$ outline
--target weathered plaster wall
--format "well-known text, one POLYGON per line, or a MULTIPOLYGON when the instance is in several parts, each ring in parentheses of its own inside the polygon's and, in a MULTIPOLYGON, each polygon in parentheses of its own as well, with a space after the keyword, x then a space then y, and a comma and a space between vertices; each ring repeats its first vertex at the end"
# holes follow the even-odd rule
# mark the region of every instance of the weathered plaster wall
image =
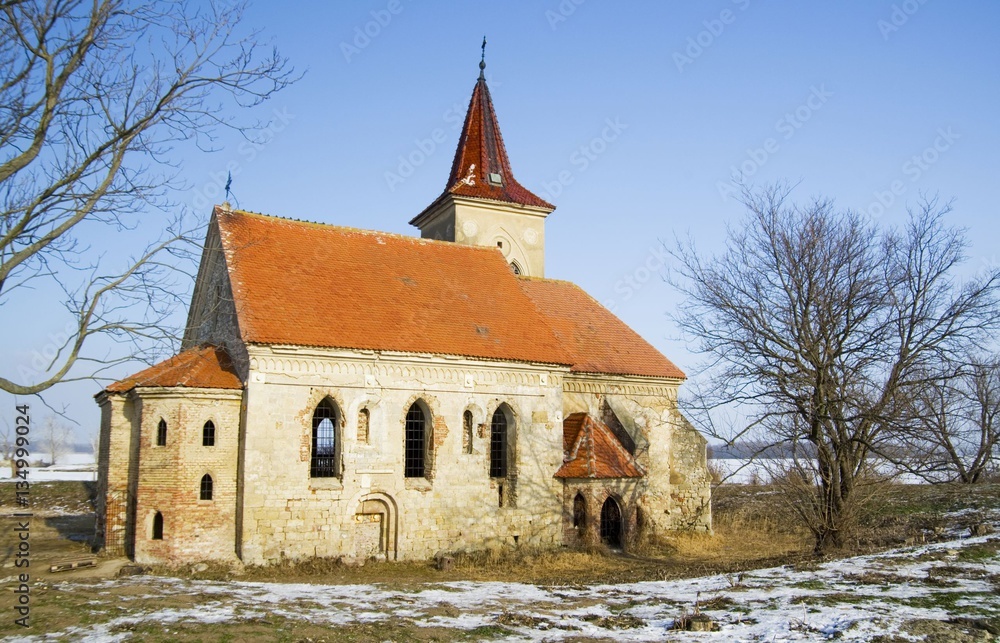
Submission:
POLYGON ((543 368, 424 356, 252 347, 247 399, 242 489, 241 552, 244 562, 260 563, 314 556, 360 558, 381 554, 391 559, 422 559, 444 551, 519 544, 550 546, 561 543, 562 487, 553 475, 562 462, 561 372, 543 368), (309 478, 313 410, 324 397, 333 399, 340 412, 341 474, 338 478, 309 478), (427 412, 431 428, 428 478, 404 478, 404 421, 409 406, 419 400, 427 412), (489 422, 500 403, 510 408, 514 452, 507 481, 489 478, 489 422), (463 449, 462 418, 466 409, 473 413, 475 428, 471 454, 463 449), (357 418, 362 407, 369 411, 369 441, 358 441, 357 418), (504 506, 499 505, 503 483, 504 506))
POLYGON ((440 203, 437 210, 421 223, 421 237, 456 242, 462 244, 497 248, 509 263, 516 262, 525 276, 544 277, 545 212, 536 208, 471 199, 460 199, 454 198, 440 203))

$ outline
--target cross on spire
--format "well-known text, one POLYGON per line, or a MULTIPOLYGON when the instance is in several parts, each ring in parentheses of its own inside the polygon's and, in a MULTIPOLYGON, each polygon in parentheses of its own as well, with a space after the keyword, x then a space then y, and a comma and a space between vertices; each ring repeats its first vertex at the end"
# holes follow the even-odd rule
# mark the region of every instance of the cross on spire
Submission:
POLYGON ((482 43, 482 52, 481 61, 479 65, 480 70, 480 74, 479 78, 484 80, 484 71, 486 66, 485 61, 485 50, 487 42, 485 34, 482 43))

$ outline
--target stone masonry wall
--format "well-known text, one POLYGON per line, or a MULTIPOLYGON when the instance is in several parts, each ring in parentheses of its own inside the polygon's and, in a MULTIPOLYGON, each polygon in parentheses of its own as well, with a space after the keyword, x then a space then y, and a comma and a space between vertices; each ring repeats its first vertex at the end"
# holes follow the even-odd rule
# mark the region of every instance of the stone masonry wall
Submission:
POLYGON ((236 371, 242 380, 246 381, 248 366, 247 351, 239 332, 237 312, 224 256, 215 226, 211 226, 197 282, 182 346, 182 350, 206 343, 224 347, 232 360, 236 371))
POLYGON ((671 486, 673 529, 693 529, 701 531, 712 531, 711 502, 711 477, 707 468, 707 441, 684 416, 677 412, 679 420, 673 436, 673 448, 671 452, 670 482, 671 486))
POLYGON ((241 554, 245 563, 262 563, 316 556, 356 558, 423 559, 445 551, 516 545, 551 546, 562 543, 562 487, 553 475, 562 462, 561 372, 541 368, 435 357, 328 351, 303 351, 251 348, 251 371, 246 396, 245 458, 242 483, 241 554), (313 410, 327 396, 338 408, 341 475, 335 478, 311 478, 309 469, 313 410), (415 401, 421 405, 431 426, 427 479, 404 478, 404 424, 407 411, 415 401), (514 446, 507 479, 489 478, 490 419, 500 404, 508 411, 510 438, 514 446), (472 453, 466 453, 462 417, 467 409, 474 415, 472 453), (368 411, 368 441, 359 438, 358 420, 361 409, 368 411))
POLYGON ((707 530, 711 529, 710 496, 710 482, 705 465, 705 441, 677 410, 677 385, 661 381, 627 377, 575 374, 566 378, 563 415, 583 411, 599 418, 606 403, 611 405, 636 444, 636 460, 647 473, 638 502, 644 509, 645 529, 650 536, 669 530, 693 528, 707 530))

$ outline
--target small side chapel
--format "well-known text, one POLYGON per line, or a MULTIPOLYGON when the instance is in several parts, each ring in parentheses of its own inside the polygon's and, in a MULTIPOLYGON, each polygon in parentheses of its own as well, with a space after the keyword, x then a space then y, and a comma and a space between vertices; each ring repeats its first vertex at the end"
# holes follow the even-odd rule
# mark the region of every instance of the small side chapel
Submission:
POLYGON ((679 529, 711 530, 706 442, 677 409, 677 391, 685 376, 673 363, 575 284, 544 278, 544 220, 556 208, 522 186, 514 177, 481 65, 445 191, 410 222, 422 233, 418 238, 275 217, 216 206, 209 225, 180 353, 161 363, 110 385, 95 397, 101 408, 97 537, 100 545, 144 564, 212 560, 264 564, 312 557, 399 560, 491 547, 549 547, 599 544, 626 549, 640 539, 679 529))

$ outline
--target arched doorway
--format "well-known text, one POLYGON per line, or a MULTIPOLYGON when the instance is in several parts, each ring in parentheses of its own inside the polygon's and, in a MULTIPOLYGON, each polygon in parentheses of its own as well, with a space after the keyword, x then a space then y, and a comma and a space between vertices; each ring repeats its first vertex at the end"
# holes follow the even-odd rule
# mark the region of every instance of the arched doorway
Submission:
POLYGON ((397 556, 397 542, 396 505, 391 497, 379 492, 373 492, 362 498, 354 518, 355 522, 353 537, 353 557, 363 560, 373 558, 385 560, 395 560, 397 556))
POLYGON ((623 540, 622 518, 620 508, 617 502, 612 497, 608 497, 603 506, 601 512, 601 520, 600 529, 602 542, 613 548, 621 548, 623 540))

